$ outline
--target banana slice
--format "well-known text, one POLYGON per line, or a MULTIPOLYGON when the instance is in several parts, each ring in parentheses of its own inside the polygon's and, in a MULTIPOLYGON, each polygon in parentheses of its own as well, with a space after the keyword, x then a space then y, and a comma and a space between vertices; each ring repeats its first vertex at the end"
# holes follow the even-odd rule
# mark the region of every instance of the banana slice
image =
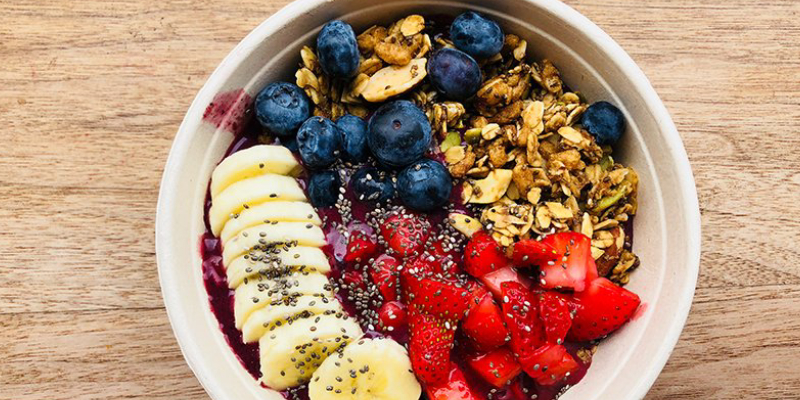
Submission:
POLYGON ((285 324, 269 332, 259 340, 262 382, 274 390, 281 390, 301 384, 309 380, 312 374, 328 356, 357 337, 361 336, 362 332, 360 328, 353 319, 341 314, 333 315, 320 315, 310 318, 298 320, 290 325, 285 324))
POLYGON ((288 299, 255 311, 248 317, 242 328, 243 340, 246 343, 256 342, 265 334, 285 324, 292 324, 303 318, 309 318, 318 315, 328 315, 344 312, 340 302, 335 298, 308 296, 301 296, 288 299))
POLYGON ((234 289, 240 285, 245 279, 260 274, 268 276, 277 276, 293 270, 326 274, 330 271, 330 262, 322 250, 316 247, 298 246, 291 247, 277 247, 268 251, 260 250, 254 250, 236 258, 226 266, 226 271, 229 288, 234 289))
POLYGON ((259 145, 239 151, 225 158, 214 170, 212 176, 210 190, 213 198, 235 182, 267 173, 282 175, 296 176, 301 172, 302 168, 290 151, 285 146, 271 145, 259 145))
POLYGON ((229 265, 235 258, 244 254, 253 249, 269 251, 275 244, 286 244, 290 246, 298 245, 303 246, 321 247, 326 244, 325 236, 321 228, 306 222, 279 222, 272 224, 264 224, 246 229, 223 245, 223 265, 229 265))
POLYGON ((287 275, 272 280, 259 276, 239 286, 234 293, 234 314, 236 328, 240 330, 252 312, 288 298, 304 295, 310 295, 320 297, 333 297, 332 287, 326 276, 319 273, 312 273, 295 271, 287 275))
POLYGON ((309 399, 314 400, 396 400, 419 399, 421 392, 421 387, 414 375, 407 351, 394 340, 387 338, 366 339, 362 338, 347 345, 342 352, 329 356, 314 373, 309 384, 309 399))
POLYGON ((239 213, 247 207, 255 206, 264 202, 285 200, 290 201, 305 201, 306 197, 298 182, 292 177, 273 174, 266 174, 245 179, 232 184, 225 189, 217 196, 212 196, 212 206, 209 212, 209 220, 213 234, 218 237, 225 223, 231 216, 239 213))
POLYGON ((225 243, 243 230, 257 225, 276 221, 287 222, 306 222, 317 226, 321 226, 321 221, 315 210, 309 203, 299 202, 275 201, 262 204, 245 209, 225 223, 220 235, 220 239, 225 243))

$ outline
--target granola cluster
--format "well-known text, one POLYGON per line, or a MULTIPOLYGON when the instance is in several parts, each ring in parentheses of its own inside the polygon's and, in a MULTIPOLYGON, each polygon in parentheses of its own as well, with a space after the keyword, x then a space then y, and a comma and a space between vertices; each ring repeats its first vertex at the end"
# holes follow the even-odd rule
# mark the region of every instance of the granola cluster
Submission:
POLYGON ((506 247, 519 240, 565 231, 581 232, 592 238, 592 253, 601 275, 623 285, 628 282, 630 272, 638 266, 639 259, 631 250, 624 224, 636 213, 638 178, 636 171, 614 161, 611 147, 598 145, 595 139, 578 124, 588 105, 586 100, 565 85, 556 66, 548 60, 528 62, 526 41, 513 34, 506 34, 502 51, 492 58, 480 61, 484 83, 475 96, 464 103, 442 99, 426 80, 426 56, 435 49, 454 46, 447 38, 436 36, 432 39, 422 15, 410 15, 386 27, 372 26, 357 36, 360 64, 357 75, 349 80, 332 80, 323 73, 312 48, 304 47, 301 52, 302 64, 295 74, 297 85, 304 89, 314 104, 314 115, 335 119, 348 113, 365 117, 382 102, 390 98, 408 98, 424 110, 439 141, 444 160, 453 178, 462 180, 463 197, 479 218, 458 218, 451 221, 461 231, 486 228, 498 243, 506 247))

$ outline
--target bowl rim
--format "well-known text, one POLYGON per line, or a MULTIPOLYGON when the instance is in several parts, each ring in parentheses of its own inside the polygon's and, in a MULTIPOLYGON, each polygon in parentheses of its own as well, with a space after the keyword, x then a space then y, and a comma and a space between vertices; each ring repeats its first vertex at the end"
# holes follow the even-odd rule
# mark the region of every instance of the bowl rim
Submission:
MULTIPOLYGON (((175 252, 169 232, 170 226, 169 206, 179 200, 175 191, 178 167, 192 138, 192 125, 201 120, 206 106, 239 64, 266 38, 278 31, 288 22, 332 0, 295 0, 264 20, 236 45, 211 74, 192 102, 173 141, 163 173, 158 198, 155 229, 156 254, 160 285, 167 315, 183 356, 200 383, 212 398, 222 398, 225 391, 220 382, 212 377, 197 355, 202 349, 189 332, 177 294, 163 290, 178 284, 167 271, 175 258, 175 252)), ((677 179, 682 197, 678 199, 685 207, 684 221, 688 235, 686 239, 687 280, 676 302, 677 312, 648 371, 643 371, 630 394, 630 398, 644 398, 664 367, 679 339, 691 308, 699 273, 701 238, 700 210, 695 181, 685 148, 672 119, 645 74, 617 42, 584 15, 560 1, 546 0, 516 0, 533 4, 550 12, 586 35, 628 79, 644 100, 645 106, 660 124, 670 157, 679 173, 677 179)))

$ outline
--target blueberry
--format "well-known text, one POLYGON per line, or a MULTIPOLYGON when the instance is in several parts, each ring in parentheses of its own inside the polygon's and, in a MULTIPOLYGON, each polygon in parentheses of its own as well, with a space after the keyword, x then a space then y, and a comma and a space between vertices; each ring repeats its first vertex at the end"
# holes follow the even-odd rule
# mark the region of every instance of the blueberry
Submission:
POLYGON ((590 134, 594 136, 598 144, 612 144, 618 141, 625 129, 626 122, 623 113, 615 106, 605 101, 601 101, 593 104, 587 108, 582 117, 581 124, 590 134))
POLYGON ((355 33, 350 25, 340 20, 334 20, 326 24, 322 29, 317 38, 317 53, 320 64, 324 72, 333 77, 342 78, 354 76, 359 66, 359 53, 355 33))
POLYGON ((343 134, 342 141, 342 147, 344 155, 350 162, 360 163, 366 161, 368 156, 367 137, 367 124, 362 118, 349 114, 336 119, 336 125, 341 129, 343 134))
POLYGON ((432 136, 431 127, 425 114, 412 102, 405 100, 399 100, 384 104, 374 112, 368 123, 368 131, 367 142, 370 149, 379 162, 389 167, 402 167, 410 164, 420 158, 429 147, 432 136))
POLYGON ((255 102, 256 117, 262 126, 278 136, 292 136, 297 129, 310 115, 310 101, 302 89, 294 84, 283 82, 275 82, 266 86, 257 96, 255 102))
POLYGON ((319 116, 315 116, 306 120, 300 127, 297 134, 297 144, 301 159, 308 167, 316 169, 328 167, 335 162, 338 156, 341 144, 341 139, 343 135, 341 129, 330 120, 319 116))
POLYGON ((399 197, 408 208, 418 211, 431 211, 447 203, 452 189, 452 179, 448 171, 441 163, 428 159, 424 159, 411 164, 398 174, 397 189, 399 197))
POLYGON ((384 203, 388 200, 394 197, 395 189, 390 176, 385 172, 372 167, 364 167, 352 175, 350 183, 354 192, 359 200, 373 202, 384 203))
POLYGON ((504 41, 504 35, 499 25, 495 22, 475 12, 469 11, 458 16, 451 25, 450 30, 450 38, 457 48, 477 58, 490 58, 501 51, 504 41))
POLYGON ((443 48, 432 55, 427 66, 427 71, 430 79, 434 87, 448 98, 454 100, 465 100, 474 95, 480 87, 482 78, 480 67, 476 61, 469 55, 459 50, 447 48, 443 48))
POLYGON ((285 138, 281 138, 280 143, 282 145, 291 151, 291 152, 296 153, 298 152, 298 146, 297 142, 296 137, 287 137, 285 138))
POLYGON ((336 203, 339 193, 339 189, 341 185, 341 181, 338 173, 331 171, 324 171, 312 175, 308 182, 307 190, 311 203, 316 207, 328 207, 332 206, 336 203))

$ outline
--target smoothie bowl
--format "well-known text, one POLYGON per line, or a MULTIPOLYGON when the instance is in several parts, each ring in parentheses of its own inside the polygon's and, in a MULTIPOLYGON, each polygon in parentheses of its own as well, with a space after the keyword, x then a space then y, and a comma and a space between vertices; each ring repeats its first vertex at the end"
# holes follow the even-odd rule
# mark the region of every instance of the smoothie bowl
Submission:
POLYGON ((642 399, 663 367, 678 338, 691 305, 699 264, 699 212, 692 174, 679 137, 662 103, 632 60, 601 30, 566 5, 553 1, 425 2, 385 1, 379 5, 357 1, 296 1, 260 25, 224 60, 195 99, 173 144, 161 187, 156 228, 159 271, 168 314, 186 360, 212 398, 411 399, 642 399))

